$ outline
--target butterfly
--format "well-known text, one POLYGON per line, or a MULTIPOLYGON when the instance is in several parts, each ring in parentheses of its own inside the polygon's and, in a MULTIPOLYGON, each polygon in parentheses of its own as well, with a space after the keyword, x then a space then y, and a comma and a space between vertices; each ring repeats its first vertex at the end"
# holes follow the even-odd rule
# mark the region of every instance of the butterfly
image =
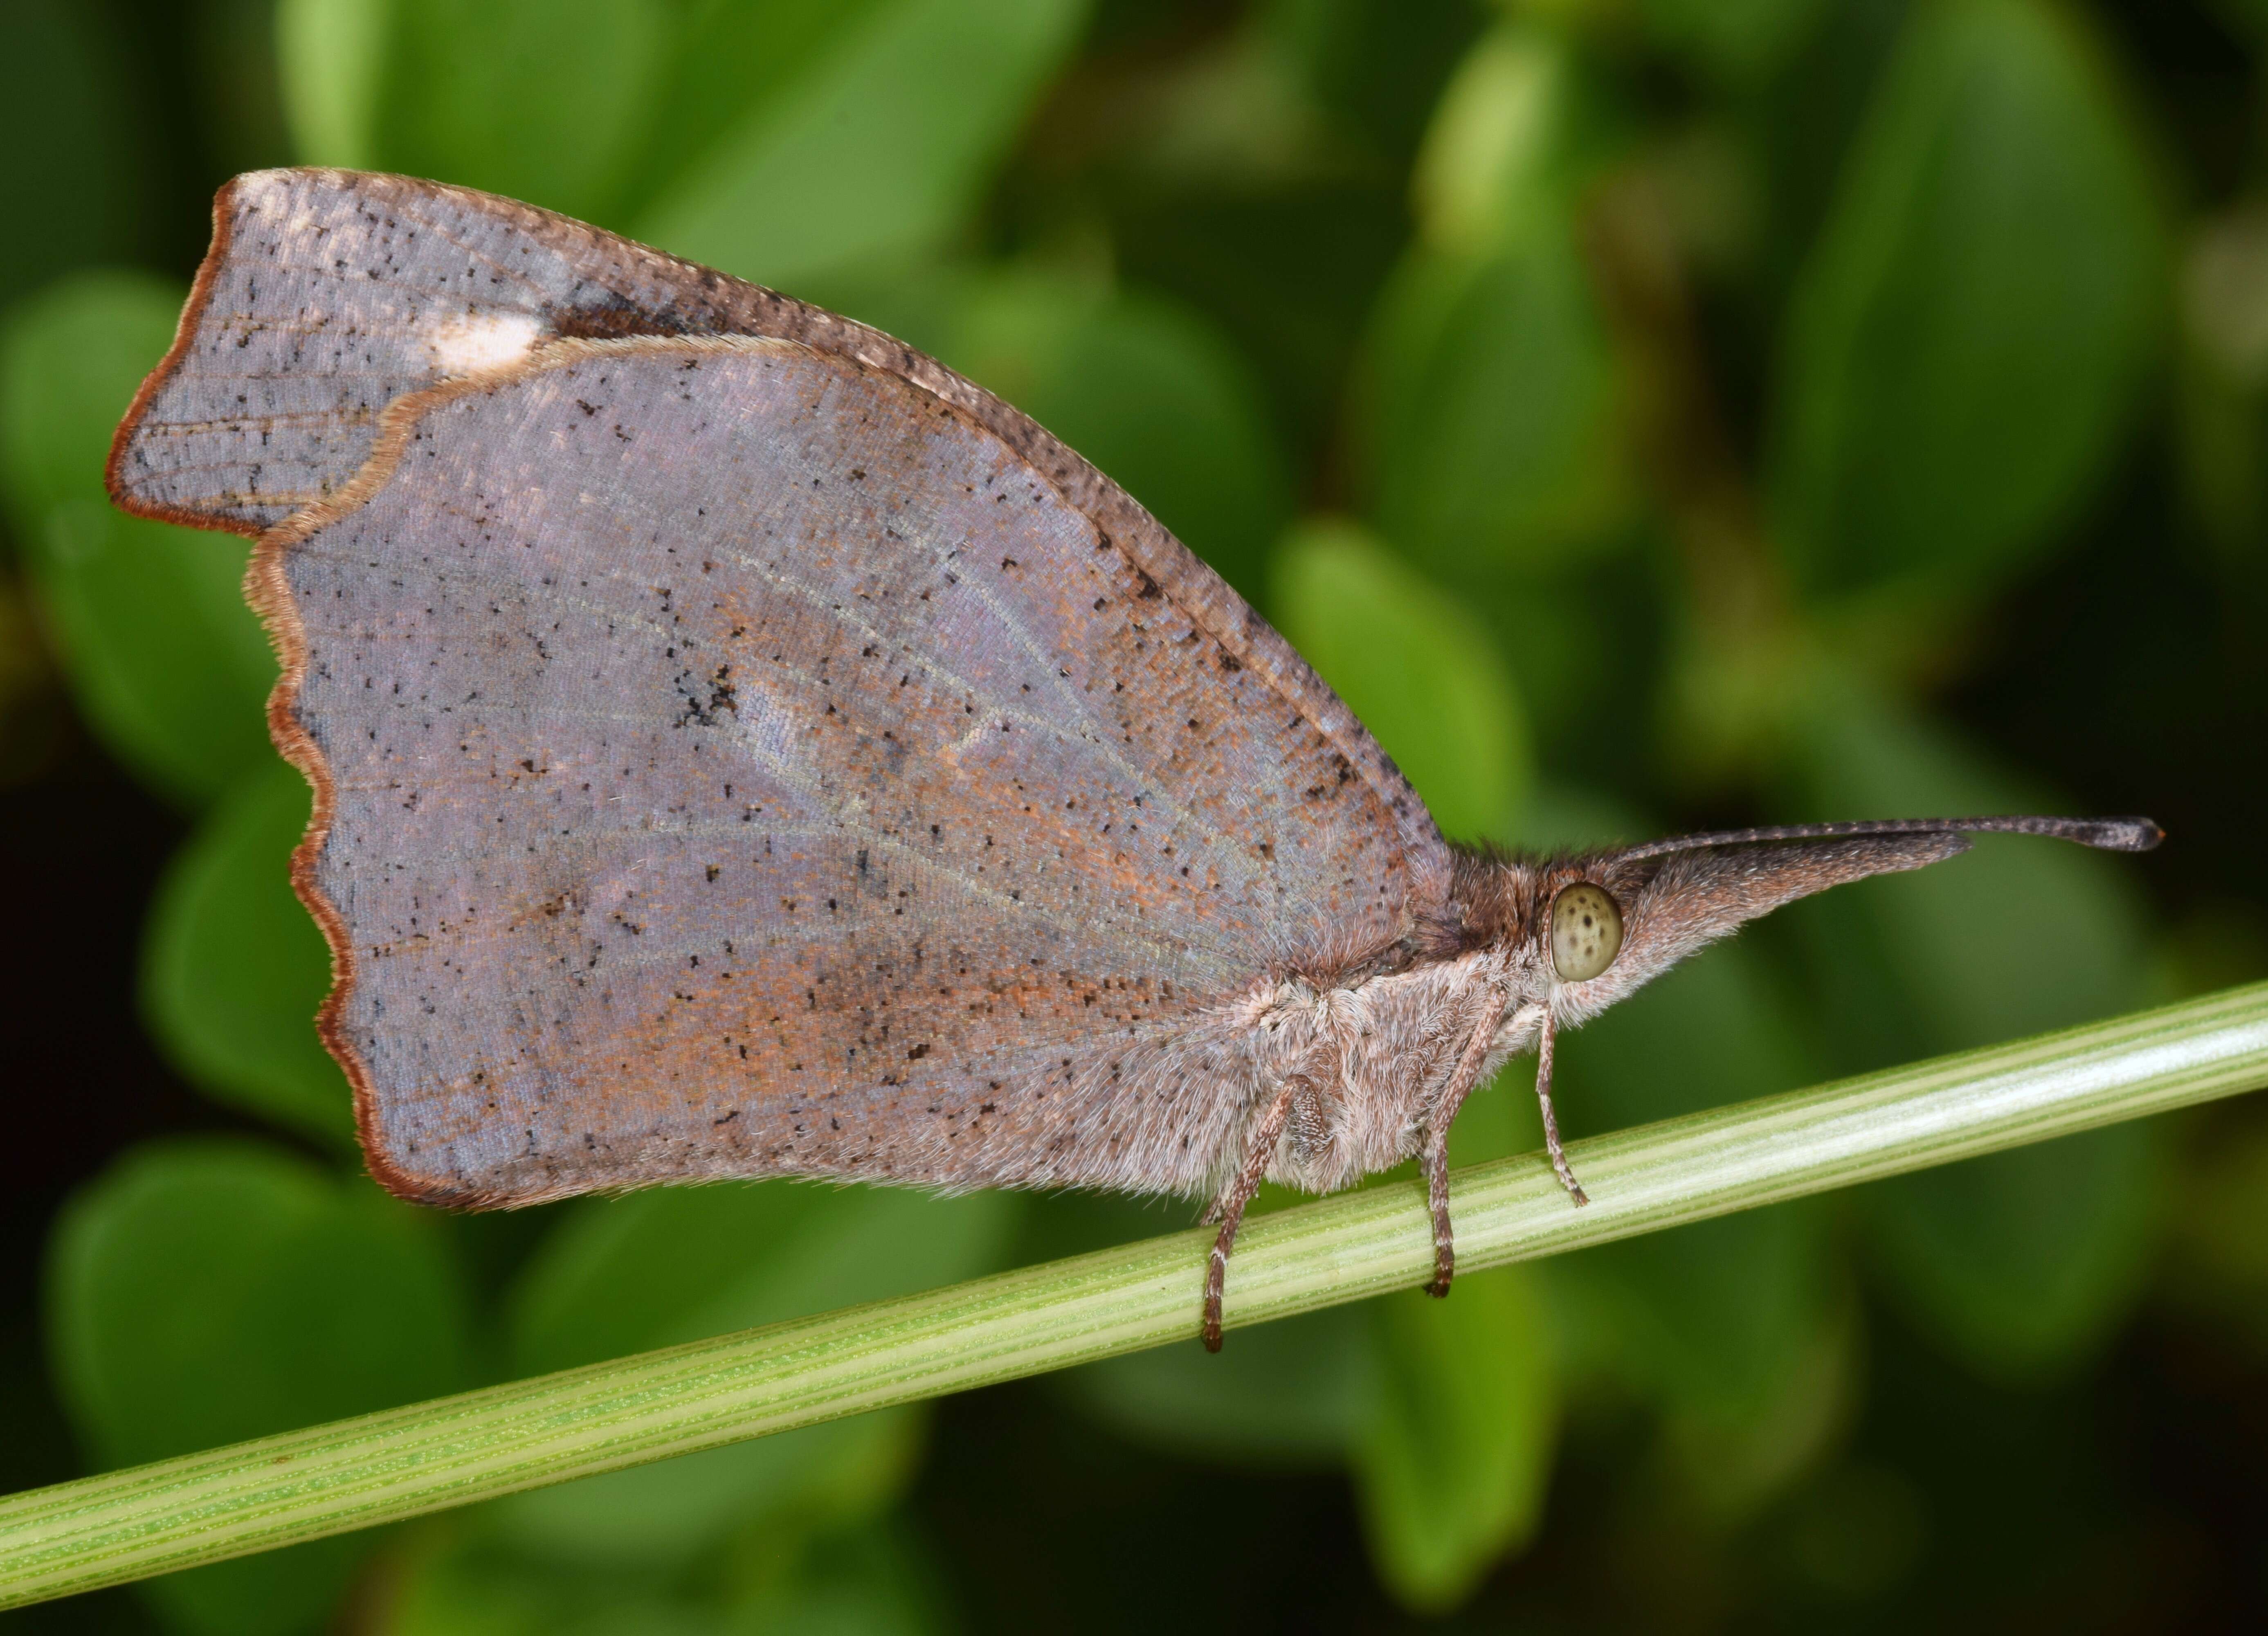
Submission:
POLYGON ((1454 1274, 1446 1137, 1463 1100, 1513 1054, 1534 1050, 1549 1161, 1580 1205, 1550 1103, 1555 1040, 1706 944, 1795 897, 1960 852, 1970 831, 2012 831, 2139 851, 2161 836, 2146 819, 1980 818, 1749 829, 1542 859, 1453 844, 1364 726, 1278 633, 1123 490, 1014 408, 879 331, 526 205, 425 181, 310 168, 250 173, 228 183, 178 337, 124 417, 108 468, 113 496, 132 512, 254 536, 247 589, 282 657, 271 729, 315 791, 294 884, 329 940, 336 977, 318 1027, 350 1080, 371 1173, 405 1198, 479 1209, 662 1183, 799 1175, 928 1186, 1109 1189, 1206 1198, 1217 1223, 1198 1328, 1217 1348, 1229 1250, 1263 1179, 1325 1191, 1415 1156, 1427 1179, 1440 1293, 1454 1274))

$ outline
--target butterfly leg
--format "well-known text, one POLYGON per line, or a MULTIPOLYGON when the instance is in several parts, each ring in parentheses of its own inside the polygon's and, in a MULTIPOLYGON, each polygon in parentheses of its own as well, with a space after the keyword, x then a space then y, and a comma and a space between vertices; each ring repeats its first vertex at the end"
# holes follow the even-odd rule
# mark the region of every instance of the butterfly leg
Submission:
POLYGON ((1454 1235, 1449 1214, 1446 1128, 1429 1132, 1420 1158, 1426 1178, 1432 1225, 1435 1261, 1434 1278, 1425 1287, 1426 1293, 1438 1298, 1447 1296, 1454 1273, 1454 1235))
POLYGON ((1536 1093, 1550 1158, 1557 1176, 1577 1206, 1588 1203, 1587 1194, 1571 1169, 1558 1132, 1550 1094, 1555 1035, 1552 1015, 1548 1007, 1544 1011, 1538 1044, 1536 1093))
POLYGON ((1245 1210, 1265 1174, 1300 1085, 1295 1080, 1281 1088, 1253 1124, 1242 1164, 1210 1212, 1219 1218, 1221 1227, 1210 1255, 1204 1298, 1202 1338, 1209 1352, 1220 1350, 1222 1311, 1226 1264, 1245 1210))
POLYGON ((1463 1102, 1476 1087, 1506 1004, 1501 995, 1491 997, 1461 1055, 1430 1119, 1420 1159, 1427 1183, 1435 1252, 1435 1277, 1425 1287, 1427 1293, 1440 1298, 1447 1295, 1454 1272, 1454 1241, 1449 1212, 1447 1149, 1448 1131, 1463 1102))

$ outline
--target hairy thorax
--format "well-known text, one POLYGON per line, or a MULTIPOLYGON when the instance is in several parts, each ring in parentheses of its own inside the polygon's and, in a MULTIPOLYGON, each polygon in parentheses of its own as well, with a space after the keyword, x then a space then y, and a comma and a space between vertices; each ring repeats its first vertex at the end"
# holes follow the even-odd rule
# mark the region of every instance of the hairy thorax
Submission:
MULTIPOLYGON (((1412 1155, 1455 1067, 1491 1006, 1521 986, 1514 956, 1501 948, 1489 948, 1349 984, 1324 987, 1293 976, 1254 991, 1240 1006, 1261 1082, 1293 1085, 1292 1112, 1268 1167, 1268 1179, 1315 1192, 1334 1190, 1412 1155)), ((1492 1035, 1484 1073, 1533 1042, 1541 1018, 1536 1007, 1509 1006, 1492 1035)))

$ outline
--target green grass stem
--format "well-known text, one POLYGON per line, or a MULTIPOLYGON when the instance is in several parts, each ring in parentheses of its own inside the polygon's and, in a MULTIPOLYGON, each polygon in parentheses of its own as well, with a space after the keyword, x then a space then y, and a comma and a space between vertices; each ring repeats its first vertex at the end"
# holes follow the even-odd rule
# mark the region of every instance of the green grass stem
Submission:
MULTIPOLYGON (((1160 1345, 1195 1343, 1206 1231, 1197 1229, 968 1282, 18 1493, 0 1501, 0 1608, 52 1598, 1160 1345)), ((1538 1153, 1462 1170, 1453 1186, 1460 1265, 1472 1269, 1529 1259, 2036 1141, 2268 1085, 2268 983, 2084 1027, 1592 1139, 1570 1149, 1593 1203, 1572 1208, 1538 1153)), ((1373 1187, 1277 1212, 1248 1224, 1231 1267, 1226 1317, 1239 1327, 1422 1283, 1432 1271, 1430 1229, 1420 1186, 1373 1187)))

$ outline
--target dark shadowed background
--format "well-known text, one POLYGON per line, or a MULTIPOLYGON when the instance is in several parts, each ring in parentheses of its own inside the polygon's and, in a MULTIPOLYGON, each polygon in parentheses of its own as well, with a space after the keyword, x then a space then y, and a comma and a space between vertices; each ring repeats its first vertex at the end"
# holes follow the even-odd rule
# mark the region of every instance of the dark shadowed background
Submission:
MULTIPOLYGON (((1119 479, 1277 621, 1371 724, 1454 835, 1535 846, 1756 822, 2021 809, 2154 814, 2173 838, 2142 860, 2014 840, 1797 907, 1692 963, 1562 1046, 1565 1117, 1580 1135, 2268 976, 2268 0, 1 0, 0 842, 7 886, 0 1165, 0 1487, 11 1489, 897 1292, 1187 1224, 1186 1206, 764 1184, 455 1219, 393 1204, 361 1175, 342 1082, 311 1032, 325 960, 284 878, 307 799, 261 726, 272 660, 236 589, 245 543, 118 516, 99 485, 108 431, 166 342, 224 176, 292 161, 399 169, 522 196, 879 323, 1014 401, 1119 479)), ((2257 1098, 1744 1216, 1261 1330, 806 1432, 10 1616, 9 1630, 473 1636, 1040 1631, 2207 1630, 2268 1618, 2268 1109, 2257 1098)), ((1522 1066, 1460 1124, 1461 1162, 1535 1143, 1522 1066)))

